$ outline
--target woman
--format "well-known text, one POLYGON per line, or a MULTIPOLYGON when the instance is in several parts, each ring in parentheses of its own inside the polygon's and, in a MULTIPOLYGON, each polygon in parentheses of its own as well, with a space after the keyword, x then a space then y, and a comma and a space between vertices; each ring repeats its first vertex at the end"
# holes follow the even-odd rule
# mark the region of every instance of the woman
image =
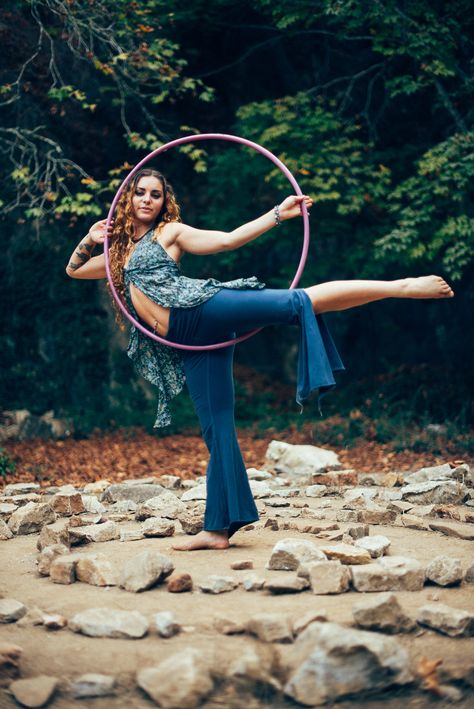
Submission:
MULTIPOLYGON (((447 298, 455 294, 441 277, 430 276, 389 281, 336 281, 293 290, 266 289, 255 277, 220 283, 213 279, 201 280, 182 277, 178 264, 184 253, 207 255, 241 247, 282 222, 301 215, 301 204, 312 207, 312 198, 291 196, 262 216, 229 232, 202 230, 183 224, 173 191, 163 175, 147 168, 136 174, 121 197, 111 232, 110 262, 114 284, 131 313, 159 335, 177 343, 201 345, 224 341, 257 327, 272 324, 296 323, 300 324, 297 400, 301 404, 315 388, 322 392, 334 386, 333 371, 344 368, 321 317, 324 312, 342 310, 385 298, 447 298)), ((132 327, 128 352, 138 372, 158 387, 159 398, 156 427, 170 423, 169 402, 183 387, 185 379, 194 403, 210 455, 207 473, 207 500, 203 531, 174 547, 179 550, 228 548, 230 536, 242 526, 259 519, 235 432, 232 366, 234 347, 195 352, 178 350, 158 343, 132 327)), ((94 247, 104 242, 106 219, 94 224, 72 254, 65 272, 73 278, 95 279, 106 278, 104 254, 90 257, 94 247)))

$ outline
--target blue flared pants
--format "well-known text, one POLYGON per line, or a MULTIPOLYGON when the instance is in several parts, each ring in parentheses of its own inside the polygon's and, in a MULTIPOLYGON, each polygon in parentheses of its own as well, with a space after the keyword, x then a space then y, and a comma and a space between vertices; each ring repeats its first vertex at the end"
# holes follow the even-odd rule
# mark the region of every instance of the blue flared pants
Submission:
MULTIPOLYGON (((300 328, 296 399, 301 405, 314 389, 322 393, 336 385, 332 372, 344 368, 322 317, 314 314, 309 297, 303 289, 285 290, 268 289, 256 290, 240 290, 222 289, 203 304, 189 308, 172 307, 171 312, 168 339, 182 344, 203 345, 224 341, 258 327, 281 324, 298 324, 300 328)), ((229 537, 242 526, 258 519, 258 513, 254 502, 236 434, 234 417, 233 346, 207 351, 182 351, 187 385, 195 407, 210 456, 207 472, 207 498, 204 525, 205 530, 228 530, 229 537)))

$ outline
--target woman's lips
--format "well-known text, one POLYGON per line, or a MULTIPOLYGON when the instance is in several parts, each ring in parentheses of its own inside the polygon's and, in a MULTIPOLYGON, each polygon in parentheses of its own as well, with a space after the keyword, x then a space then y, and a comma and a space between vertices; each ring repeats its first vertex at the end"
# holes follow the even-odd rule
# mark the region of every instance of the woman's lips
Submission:
POLYGON ((151 212, 152 212, 152 209, 151 208, 147 208, 143 207, 139 209, 142 211, 151 212))

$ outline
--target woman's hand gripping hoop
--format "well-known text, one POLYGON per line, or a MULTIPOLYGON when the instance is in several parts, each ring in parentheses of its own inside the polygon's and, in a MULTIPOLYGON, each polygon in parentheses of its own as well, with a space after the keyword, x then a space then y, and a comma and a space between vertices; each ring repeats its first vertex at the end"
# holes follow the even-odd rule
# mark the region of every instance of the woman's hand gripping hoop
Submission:
MULTIPOLYGON (((152 159, 169 149, 187 143, 191 143, 203 140, 212 140, 216 139, 239 143, 252 148, 272 161, 288 179, 297 195, 302 196, 303 194, 295 178, 286 166, 272 153, 256 143, 240 137, 228 134, 211 133, 185 136, 165 144, 149 154, 142 160, 135 167, 124 180, 116 193, 108 214, 106 234, 104 242, 104 254, 107 277, 113 296, 124 316, 137 328, 146 335, 161 343, 178 349, 195 351, 219 349, 245 340, 258 333, 259 329, 254 330, 239 337, 220 343, 203 346, 193 346, 174 343, 161 337, 145 327, 130 314, 120 299, 112 281, 109 259, 108 229, 112 223, 115 210, 118 201, 129 180, 152 159)), ((299 264, 292 282, 289 287, 294 289, 300 280, 306 261, 308 252, 310 231, 308 213, 306 207, 303 203, 301 204, 304 228, 303 246, 299 264)))

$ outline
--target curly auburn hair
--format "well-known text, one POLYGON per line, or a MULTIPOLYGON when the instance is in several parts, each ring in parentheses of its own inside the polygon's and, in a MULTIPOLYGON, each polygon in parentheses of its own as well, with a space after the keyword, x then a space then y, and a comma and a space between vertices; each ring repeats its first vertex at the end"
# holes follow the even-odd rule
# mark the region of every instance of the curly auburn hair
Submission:
MULTIPOLYGON (((155 222, 152 241, 157 241, 163 227, 167 222, 181 222, 180 208, 177 202, 173 189, 164 176, 156 170, 146 168, 137 172, 128 183, 117 204, 114 224, 111 236, 111 245, 109 249, 109 255, 112 280, 122 302, 126 305, 123 269, 129 255, 134 245, 134 239, 136 232, 132 199, 139 181, 143 177, 151 176, 160 180, 164 196, 164 201, 162 209, 155 222)), ((124 318, 114 299, 112 299, 116 312, 116 321, 122 331, 125 327, 124 318)))

